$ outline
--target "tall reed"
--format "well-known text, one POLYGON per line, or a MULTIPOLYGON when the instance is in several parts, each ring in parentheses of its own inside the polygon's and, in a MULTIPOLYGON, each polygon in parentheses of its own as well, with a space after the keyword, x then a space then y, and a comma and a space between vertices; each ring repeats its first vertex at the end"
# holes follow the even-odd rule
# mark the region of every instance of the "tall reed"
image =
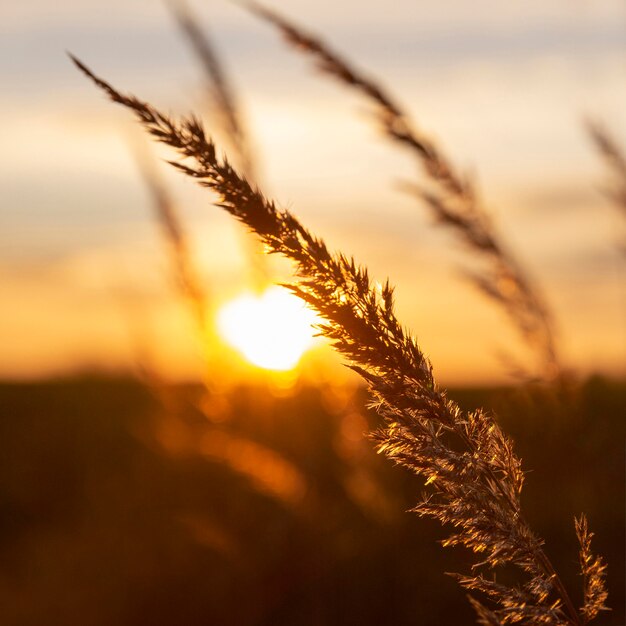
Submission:
POLYGON ((200 27, 198 21, 184 0, 169 0, 168 4, 178 26, 193 50, 203 69, 208 92, 214 105, 216 115, 225 131, 226 137, 231 143, 241 169, 249 179, 256 179, 256 169, 255 160, 249 138, 235 93, 227 72, 206 29, 200 27))
MULTIPOLYGON (((626 219, 626 155, 617 141, 607 127, 596 121, 588 120, 586 124, 586 128, 592 142, 605 163, 609 171, 609 184, 604 193, 610 200, 619 213, 626 219)), ((621 252, 626 254, 626 240, 620 243, 621 252)))
POLYGON ((206 287, 199 277, 199 273, 193 260, 188 237, 183 227, 178 208, 158 173, 145 152, 136 151, 138 166, 143 178, 150 193, 155 216, 163 234, 163 239, 169 252, 170 265, 173 269, 176 284, 182 297, 187 303, 204 346, 208 339, 208 307, 206 287))
POLYGON ((326 319, 318 328, 368 385, 383 423, 375 435, 379 451, 424 478, 426 494, 414 511, 454 527, 444 545, 461 545, 470 549, 477 559, 469 575, 456 576, 463 587, 480 592, 486 600, 471 599, 482 624, 583 625, 595 618, 606 602, 605 567, 601 559, 592 554, 584 518, 577 522, 581 568, 584 578, 584 604, 578 611, 542 547, 543 543, 532 531, 522 514, 520 499, 524 475, 513 447, 492 416, 482 411, 465 413, 436 385, 431 365, 414 338, 401 326, 393 310, 393 290, 388 282, 379 288, 371 283, 367 270, 345 255, 330 253, 323 240, 310 233, 289 210, 280 209, 217 154, 215 146, 195 116, 174 120, 138 98, 123 94, 93 74, 84 64, 72 57, 77 66, 114 101, 131 110, 152 138, 173 148, 179 156, 169 163, 218 195, 217 204, 259 236, 269 252, 282 254, 294 262, 299 280, 288 287, 326 319), (496 573, 504 568, 516 569, 522 580, 517 584, 496 581, 496 573))
MULTIPOLYGON (((206 28, 201 28, 198 20, 184 0, 168 0, 173 17, 185 39, 189 44, 203 70, 205 82, 213 112, 213 116, 217 121, 234 153, 235 161, 248 180, 258 180, 259 170, 249 131, 243 117, 236 93, 225 67, 206 28)), ((271 280, 270 271, 266 259, 256 242, 247 238, 243 245, 252 275, 252 282, 259 291, 263 290, 271 280)))
POLYGON ((488 263, 483 271, 464 271, 465 276, 483 293, 503 309, 538 358, 540 376, 548 379, 557 378, 561 371, 551 314, 543 296, 523 266, 507 246, 502 235, 498 232, 471 179, 461 174, 439 147, 413 125, 409 116, 386 89, 360 72, 343 57, 330 48, 324 41, 306 32, 291 21, 255 2, 241 2, 253 13, 278 28, 287 41, 297 49, 313 57, 321 71, 360 93, 374 108, 375 116, 386 136, 394 142, 408 149, 416 158, 431 185, 430 189, 412 186, 411 188, 426 205, 437 222, 451 229, 468 249, 488 263))

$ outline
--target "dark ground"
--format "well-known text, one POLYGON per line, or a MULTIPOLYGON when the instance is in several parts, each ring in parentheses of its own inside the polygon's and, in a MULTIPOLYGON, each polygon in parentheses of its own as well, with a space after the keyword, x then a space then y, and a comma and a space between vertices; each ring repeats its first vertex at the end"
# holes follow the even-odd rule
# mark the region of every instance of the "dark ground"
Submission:
MULTIPOLYGON (((261 389, 242 388, 226 399, 232 419, 217 430, 265 445, 295 466, 308 484, 301 500, 284 502, 242 475, 260 466, 267 475, 267 463, 244 447, 243 465, 223 463, 201 453, 203 438, 213 432, 192 405, 198 391, 190 387, 168 391, 165 405, 133 380, 84 377, 59 381, 0 385, 0 610, 2 626, 78 625, 83 626, 307 625, 432 625, 475 623, 463 593, 445 571, 467 571, 466 554, 436 544, 444 535, 437 525, 405 512, 419 497, 422 482, 370 452, 370 444, 353 435, 365 426, 358 414, 363 398, 348 403, 348 418, 342 418, 325 393, 305 387, 292 397, 273 398, 261 389)), ((624 461, 626 386, 594 378, 564 400, 543 394, 504 390, 461 390, 451 393, 464 407, 491 407, 516 443, 528 473, 524 505, 529 522, 546 541, 546 550, 580 604, 573 516, 585 511, 595 535, 595 547, 609 561, 610 611, 597 624, 624 625, 624 461)))

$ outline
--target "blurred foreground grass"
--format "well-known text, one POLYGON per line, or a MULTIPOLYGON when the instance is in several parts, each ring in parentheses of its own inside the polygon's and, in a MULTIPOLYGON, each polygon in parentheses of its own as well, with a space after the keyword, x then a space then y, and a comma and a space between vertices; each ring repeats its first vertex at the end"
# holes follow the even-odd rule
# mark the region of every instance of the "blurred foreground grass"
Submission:
MULTIPOLYGON (((293 394, 272 395, 264 386, 244 386, 214 400, 227 409, 228 422, 209 425, 196 406, 200 390, 190 385, 166 389, 159 402, 146 388, 130 379, 85 376, 48 382, 0 385, 0 602, 4 626, 59 624, 90 626, 232 624, 238 625, 431 624, 474 623, 475 619, 456 583, 443 572, 464 570, 462 550, 443 550, 436 542, 444 533, 437 525, 404 512, 419 499, 420 480, 375 455, 360 433, 376 425, 376 416, 364 410, 365 394, 301 387, 293 394), (289 498, 274 497, 239 470, 271 466, 251 443, 275 452, 300 477, 289 498), (249 443, 238 447, 228 442, 241 440, 249 443)), ((547 551, 571 588, 578 588, 573 515, 585 511, 596 534, 595 547, 609 562, 610 613, 600 623, 624 624, 624 459, 626 384, 593 378, 566 397, 501 389, 465 389, 450 393, 466 408, 492 407, 515 443, 529 473, 523 502, 532 526, 547 540, 547 551)))

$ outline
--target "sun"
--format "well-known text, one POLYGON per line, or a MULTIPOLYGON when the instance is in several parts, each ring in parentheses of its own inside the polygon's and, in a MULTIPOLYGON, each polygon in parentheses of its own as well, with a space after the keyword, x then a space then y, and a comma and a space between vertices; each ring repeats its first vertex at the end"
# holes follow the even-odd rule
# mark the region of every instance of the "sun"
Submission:
POLYGON ((246 293, 225 304, 220 310, 217 317, 218 330, 225 341, 240 352, 251 363, 266 370, 287 371, 295 367, 304 353, 313 346, 315 339, 313 325, 318 319, 314 312, 307 308, 300 299, 283 288, 274 286, 269 288, 260 295, 246 293))

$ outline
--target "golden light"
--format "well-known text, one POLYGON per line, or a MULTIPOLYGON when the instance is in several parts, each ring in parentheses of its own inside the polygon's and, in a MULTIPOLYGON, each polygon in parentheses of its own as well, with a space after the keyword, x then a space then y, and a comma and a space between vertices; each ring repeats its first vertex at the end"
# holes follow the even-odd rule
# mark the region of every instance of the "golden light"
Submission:
POLYGON ((306 307, 301 300, 281 287, 274 286, 269 288, 259 296, 250 293, 240 296, 226 304, 218 313, 217 322, 219 331, 224 340, 239 351, 249 362, 261 368, 278 371, 286 371, 294 368, 302 356, 315 342, 313 325, 317 320, 315 313, 306 307))

